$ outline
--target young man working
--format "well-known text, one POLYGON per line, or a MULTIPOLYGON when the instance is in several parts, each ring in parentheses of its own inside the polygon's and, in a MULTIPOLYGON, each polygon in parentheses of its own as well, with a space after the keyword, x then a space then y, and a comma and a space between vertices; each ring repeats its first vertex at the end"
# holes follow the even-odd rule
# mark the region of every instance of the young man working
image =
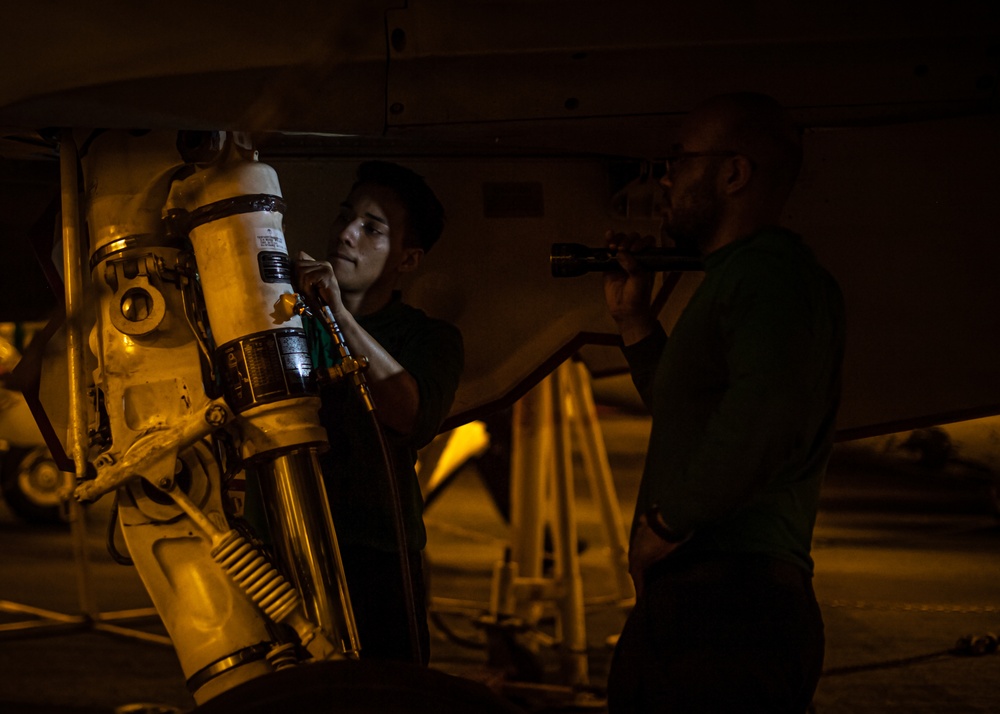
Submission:
MULTIPOLYGON (((412 592, 415 599, 420 661, 427 664, 429 644, 420 552, 427 541, 422 518, 422 500, 414 468, 417 450, 431 441, 451 408, 463 366, 463 343, 458 329, 404 303, 398 291, 399 277, 418 268, 422 256, 434 245, 443 228, 443 208, 421 176, 396 164, 373 161, 360 165, 355 183, 342 206, 323 262, 301 253, 295 265, 297 288, 310 302, 328 305, 353 356, 368 358, 366 377, 391 454, 402 511, 412 592)), ((321 416, 332 448, 320 457, 364 657, 413 661, 407 614, 409 607, 400 575, 401 566, 389 489, 376 436, 351 385, 344 381, 323 388, 321 416)), ((329 337, 315 320, 305 321, 316 368, 327 368, 340 359, 329 337)))

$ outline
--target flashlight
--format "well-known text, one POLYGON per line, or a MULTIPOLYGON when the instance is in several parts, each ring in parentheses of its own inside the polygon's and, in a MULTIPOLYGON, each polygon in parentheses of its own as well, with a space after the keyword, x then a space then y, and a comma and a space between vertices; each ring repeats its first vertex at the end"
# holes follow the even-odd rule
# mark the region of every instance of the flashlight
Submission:
MULTIPOLYGON (((553 277, 576 277, 588 272, 604 272, 622 269, 616 258, 616 251, 605 248, 592 248, 576 243, 554 243, 549 257, 553 277)), ((648 248, 632 254, 643 268, 653 271, 687 271, 704 270, 701 257, 683 253, 672 248, 648 248)))

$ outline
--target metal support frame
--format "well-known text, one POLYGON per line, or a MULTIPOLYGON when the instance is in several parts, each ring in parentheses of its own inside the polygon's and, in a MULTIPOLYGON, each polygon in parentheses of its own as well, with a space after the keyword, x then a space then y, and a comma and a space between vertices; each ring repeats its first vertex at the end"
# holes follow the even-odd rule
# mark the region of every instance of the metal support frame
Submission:
MULTIPOLYGON (((79 204, 77 175, 78 154, 71 130, 65 130, 60 141, 62 228, 67 340, 67 356, 69 369, 70 443, 77 481, 86 473, 88 434, 84 359, 83 300, 82 244, 79 220, 79 204)), ((159 616, 154 607, 111 612, 99 612, 91 584, 91 575, 86 545, 86 526, 85 509, 71 494, 67 494, 70 534, 76 574, 77 592, 80 614, 66 614, 0 599, 0 612, 33 616, 29 620, 0 624, 0 638, 48 634, 52 629, 75 631, 96 631, 155 644, 173 646, 169 637, 118 626, 113 622, 145 620, 159 616)))
POLYGON ((588 672, 584 590, 579 559, 573 463, 574 445, 579 449, 592 496, 599 506, 600 518, 609 548, 609 568, 614 576, 616 595, 612 600, 625 608, 634 603, 634 590, 628 574, 625 532, 592 393, 589 374, 584 364, 571 360, 563 363, 514 406, 511 481, 512 508, 509 551, 504 561, 495 567, 489 617, 499 626, 509 623, 520 630, 537 628, 547 604, 553 606, 558 616, 555 643, 560 659, 562 684, 571 691, 588 686, 588 672), (555 560, 551 575, 543 567, 543 544, 546 525, 552 534, 555 560))

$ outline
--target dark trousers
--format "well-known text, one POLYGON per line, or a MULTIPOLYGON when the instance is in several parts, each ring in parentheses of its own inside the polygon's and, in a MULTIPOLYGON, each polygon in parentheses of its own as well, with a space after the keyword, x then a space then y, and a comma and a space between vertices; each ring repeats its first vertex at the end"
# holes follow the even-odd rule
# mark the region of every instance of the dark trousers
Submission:
POLYGON ((637 714, 646 712, 800 714, 807 710, 822 670, 824 639, 822 618, 808 574, 791 564, 762 556, 685 554, 683 550, 655 565, 647 574, 644 595, 639 598, 624 627, 614 652, 608 684, 609 714, 637 714))
MULTIPOLYGON (((399 554, 352 544, 341 544, 340 549, 351 602, 357 626, 363 659, 385 659, 413 662, 407 611, 408 606, 402 584, 399 554)), ((420 552, 410 552, 408 559, 416 612, 416 621, 422 664, 426 665, 429 660, 429 633, 426 614, 426 597, 420 552)))

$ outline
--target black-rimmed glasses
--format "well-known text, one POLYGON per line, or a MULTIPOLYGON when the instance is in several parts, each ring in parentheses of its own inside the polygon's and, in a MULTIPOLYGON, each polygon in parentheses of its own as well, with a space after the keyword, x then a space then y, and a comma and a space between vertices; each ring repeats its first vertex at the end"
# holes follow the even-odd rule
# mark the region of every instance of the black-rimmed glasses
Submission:
POLYGON ((652 162, 652 174, 654 178, 658 180, 666 176, 670 176, 673 171, 683 162, 690 159, 706 157, 733 157, 739 155, 739 152, 729 150, 725 151, 700 151, 678 152, 652 162))

